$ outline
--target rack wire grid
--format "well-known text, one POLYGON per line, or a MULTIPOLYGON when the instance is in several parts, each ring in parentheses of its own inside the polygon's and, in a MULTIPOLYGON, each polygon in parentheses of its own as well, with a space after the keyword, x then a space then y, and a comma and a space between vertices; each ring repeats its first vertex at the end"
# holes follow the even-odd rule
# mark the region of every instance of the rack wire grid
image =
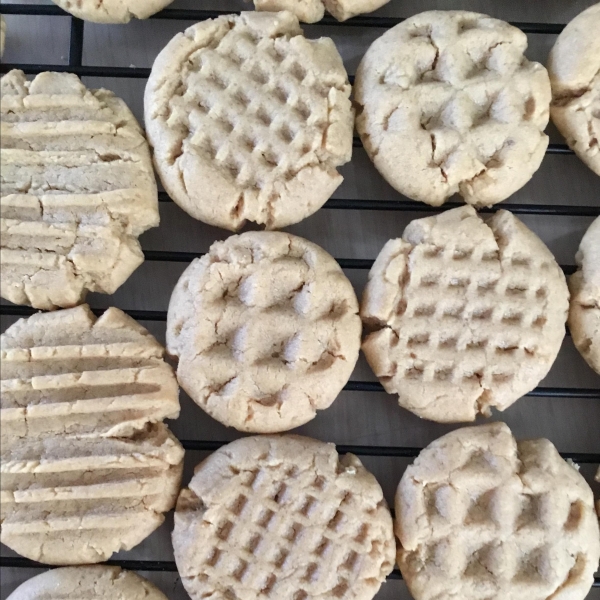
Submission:
MULTIPOLYGON (((356 444, 363 440, 432 440, 450 429, 446 426, 423 422, 398 408, 362 362, 355 371, 365 379, 351 379, 325 419, 322 412, 313 423, 325 420, 321 427, 305 426, 299 432, 337 443, 339 453, 356 453, 378 477, 389 500, 406 464, 419 453, 422 446, 356 444), (360 399, 347 400, 344 392, 362 392, 360 399), (374 405, 380 414, 369 420, 368 414, 374 405), (387 427, 383 433, 380 428, 383 418, 387 427), (339 421, 353 426, 337 427, 339 421)), ((519 437, 550 437, 566 457, 580 464, 589 481, 600 461, 600 379, 587 368, 567 339, 556 364, 546 382, 526 395, 542 403, 537 406, 526 406, 524 399, 494 418, 507 421, 519 437), (575 447, 589 451, 563 451, 575 447)), ((231 0, 233 11, 170 7, 158 13, 147 22, 137 22, 124 26, 98 26, 73 17, 54 4, 1 2, 1 14, 43 18, 36 31, 48 28, 54 40, 67 32, 64 23, 58 28, 55 17, 68 19, 68 59, 57 64, 10 62, 0 65, 2 74, 17 68, 30 75, 46 71, 69 71, 117 92, 121 80, 146 80, 151 68, 108 64, 84 64, 86 30, 94 38, 103 28, 111 33, 108 38, 134 43, 148 41, 147 31, 162 32, 154 50, 150 50, 149 62, 172 35, 193 23, 243 9, 239 1, 231 0)), ((580 238, 592 219, 600 215, 600 180, 585 168, 552 130, 547 154, 570 164, 565 177, 563 164, 554 162, 544 173, 538 173, 526 188, 501 205, 481 211, 489 213, 505 207, 525 220, 548 244, 548 236, 563 256, 572 258, 569 264, 561 265, 566 275, 574 272, 573 257, 580 238), (544 201, 526 201, 539 186, 544 201), (562 188, 559 183, 570 177, 572 181, 562 188)), ((414 218, 461 205, 452 201, 439 208, 407 200, 386 186, 363 155, 357 168, 355 151, 352 163, 341 170, 351 185, 343 185, 318 214, 330 213, 323 222, 311 223, 316 217, 289 229, 323 245, 329 240, 339 227, 345 240, 332 245, 362 251, 380 248, 387 238, 400 235, 405 223, 414 218), (378 191, 367 199, 345 197, 378 191), (372 236, 375 244, 364 243, 372 236), (367 171, 366 183, 360 180, 367 171)), ((472 9, 502 17, 495 8, 504 1, 505 13, 511 14, 510 0, 432 1, 428 3, 395 0, 374 15, 362 15, 341 24, 328 15, 318 24, 303 27, 308 36, 329 35, 336 41, 348 66, 356 65, 369 43, 387 29, 409 16, 427 8, 472 9)), ((205 247, 215 239, 224 237, 226 233, 197 223, 176 208, 167 194, 159 191, 163 236, 144 234, 142 243, 149 239, 156 248, 144 248, 146 264, 160 265, 157 288, 164 301, 184 267, 203 252, 164 249, 170 231, 176 239, 201 240, 205 247)), ((133 551, 119 554, 108 563, 155 577, 170 598, 185 598, 172 558, 168 533, 171 524, 169 518, 165 526, 133 551), (157 550, 170 554, 170 560, 155 560, 157 550)), ((184 485, 200 458, 236 437, 235 433, 213 422, 184 395, 181 418, 172 425, 187 452, 184 485), (178 427, 179 422, 201 421, 200 435, 187 437, 190 427, 178 427)), ((160 339, 164 339, 165 310, 140 309, 150 281, 142 268, 112 298, 93 294, 88 299, 96 314, 101 314, 107 305, 116 305, 150 329, 160 339), (122 306, 133 301, 134 307, 122 306)), ((540 63, 567 20, 593 3, 583 0, 556 9, 557 1, 545 0, 534 9, 539 16, 545 4, 566 17, 562 24, 512 20, 513 24, 538 40, 537 47, 540 63)), ((2 546, 2 600, 23 580, 47 566, 20 557, 2 546)), ((359 291, 374 260, 362 258, 338 258, 339 263, 359 291)), ((35 312, 32 308, 1 302, 2 330, 17 319, 35 312)), ((386 585, 376 599, 410 599, 406 589, 386 585)), ((133 86, 133 107, 139 118, 141 102, 139 86, 133 86)), ((590 599, 600 599, 600 576, 596 576, 590 599)), ((401 580, 401 574, 396 568, 388 579, 401 580)), ((199 0, 188 0, 194 6, 210 4, 199 0)), ((42 39, 36 52, 45 57, 42 39)), ((355 136, 354 148, 361 149, 361 141, 355 136)), ((7 41, 11 44, 11 22, 7 41)), ((228 2, 214 2, 221 8, 228 2)))

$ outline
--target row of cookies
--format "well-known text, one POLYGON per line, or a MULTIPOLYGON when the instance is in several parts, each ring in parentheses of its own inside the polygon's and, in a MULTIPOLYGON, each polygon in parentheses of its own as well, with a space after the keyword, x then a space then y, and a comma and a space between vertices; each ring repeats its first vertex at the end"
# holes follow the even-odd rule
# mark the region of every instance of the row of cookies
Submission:
MULTIPOLYGON (((509 211, 499 211, 485 221, 471 206, 463 206, 435 216, 413 220, 400 238, 388 241, 370 269, 360 308, 353 288, 336 260, 316 244, 284 232, 248 232, 211 245, 209 252, 186 267, 172 293, 167 317, 167 349, 178 360, 177 375, 179 383, 196 403, 217 420, 238 430, 264 433, 286 431, 312 420, 317 411, 329 407, 349 380, 358 359, 363 323, 366 334, 361 346, 370 365, 388 393, 398 394, 400 405, 422 417, 440 422, 473 421, 479 413, 489 415, 493 407, 502 411, 535 388, 548 373, 561 348, 568 316, 574 343, 592 368, 600 373, 600 217, 594 221, 582 241, 577 258, 580 268, 571 276, 571 301, 563 272, 544 243, 509 211)), ((97 232, 103 227, 92 223, 86 243, 100 248, 90 256, 102 267, 112 268, 97 232)), ((86 208, 97 222, 103 215, 94 204, 86 208)), ((18 242, 20 222, 7 229, 18 242)), ((44 241, 38 230, 34 241, 39 248, 44 241)), ((58 227, 47 233, 55 244, 58 227)), ((127 215, 128 205, 122 201, 118 208, 127 215)), ((40 271, 46 277, 53 273, 49 269, 40 271)), ((84 259, 89 248, 82 243, 84 259)))
MULTIPOLYGON (((333 42, 326 37, 312 42, 303 37, 293 14, 285 12, 222 17, 200 23, 177 35, 158 56, 145 92, 146 124, 158 174, 169 195, 193 217, 234 231, 250 220, 274 229, 297 222, 318 210, 343 180, 336 168, 351 158, 353 119, 347 75, 333 42)), ((80 303, 87 290, 113 293, 144 259, 137 236, 159 222, 156 187, 150 153, 142 131, 124 103, 106 90, 89 91, 73 74, 43 72, 30 83, 19 70, 2 77, 2 296, 13 302, 48 309, 80 303)), ((501 199, 525 183, 539 165, 548 141, 542 131, 548 119, 549 86, 544 68, 523 58, 527 38, 517 29, 482 15, 460 12, 428 12, 409 19, 377 40, 367 53, 357 75, 358 127, 366 148, 381 171, 402 193, 437 205, 461 188, 468 202, 487 205, 501 199), (433 53, 431 36, 459 36, 461 41, 433 53), (380 67, 381 46, 386 49, 386 71, 371 85, 366 83, 380 67), (471 72, 465 65, 492 43, 482 56, 488 61, 471 72), (543 102, 535 90, 546 87, 543 102), (484 111, 477 119, 473 102, 484 111)), ((562 88, 554 111, 573 111, 589 143, 580 145, 578 136, 569 138, 572 146, 594 169, 600 155, 597 150, 595 78, 586 92, 580 80, 573 99, 562 88)), ((582 15, 585 44, 600 12, 597 5, 582 15)), ((579 25, 576 19, 559 38, 553 63, 560 64, 562 44, 579 25)), ((600 54, 592 52, 588 67, 600 54)))
MULTIPOLYGON (((543 600, 561 595, 572 600, 583 600, 589 592, 600 557, 600 532, 590 487, 574 465, 563 460, 549 440, 516 441, 506 424, 495 423, 451 432, 426 447, 403 474, 395 497, 395 524, 379 484, 354 455, 339 456, 334 445, 298 436, 266 436, 243 438, 222 447, 197 466, 188 488, 182 489, 177 502, 172 540, 177 568, 191 600, 210 598, 337 599, 371 600, 397 564, 415 600, 434 600, 449 594, 463 599, 528 597, 543 600)), ((138 577, 114 567, 64 568, 33 578, 14 591, 9 600, 57 599, 71 596, 129 600, 141 598, 163 599, 159 591, 138 577)), ((49 537, 56 534, 57 518, 50 513, 48 530, 33 530, 33 520, 24 522, 30 547, 45 548, 49 537)), ((87 532, 77 528, 69 540, 74 546, 59 562, 81 563, 87 559, 75 552, 87 532)), ((43 490, 39 484, 19 487, 20 498, 43 490)), ((46 474, 45 487, 58 484, 58 471, 46 474)), ((96 511, 93 503, 83 508, 82 524, 96 511)), ((41 558, 53 564, 56 555, 46 551, 41 558)), ((62 485, 53 489, 59 497, 67 490, 62 485)), ((121 531, 111 533, 118 543, 121 531)))
MULTIPOLYGON (((105 0, 99 3, 92 0, 53 0, 57 5, 78 18, 100 23, 128 23, 132 18, 145 19, 155 14, 173 2, 173 0, 105 0)), ((390 1, 388 0, 252 0, 257 11, 276 12, 286 10, 292 12, 301 21, 308 23, 314 23, 322 19, 326 11, 339 21, 344 21, 354 16, 374 11, 390 1)))
MULTIPOLYGON (((600 56, 594 32, 600 23, 600 3, 576 18, 560 36, 549 60, 551 77, 542 65, 526 60, 527 38, 523 32, 507 23, 480 14, 461 11, 432 11, 415 15, 385 33, 370 46, 358 68, 353 92, 357 109, 356 126, 366 150, 378 170, 392 186, 407 197, 438 206, 457 193, 474 206, 488 206, 504 200, 525 185, 540 166, 548 145, 547 127, 554 86, 553 115, 573 149, 600 175, 600 156, 596 145, 600 56), (573 36, 584 40, 577 49, 570 42, 573 36)), ((145 122, 156 168, 167 193, 189 214, 212 225, 237 230, 249 220, 276 229, 298 222, 322 206, 343 180, 336 169, 351 159, 354 122, 350 84, 339 53, 330 39, 307 40, 291 12, 223 16, 194 25, 172 39, 156 58, 145 92, 145 122)))

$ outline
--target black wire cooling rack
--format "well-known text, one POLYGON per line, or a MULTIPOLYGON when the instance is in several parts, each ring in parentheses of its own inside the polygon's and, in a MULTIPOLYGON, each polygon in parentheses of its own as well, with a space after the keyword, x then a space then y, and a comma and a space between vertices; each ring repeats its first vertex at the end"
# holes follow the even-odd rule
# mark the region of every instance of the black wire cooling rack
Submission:
MULTIPOLYGON (((81 76, 145 79, 150 75, 150 68, 98 66, 83 65, 84 22, 72 16, 55 5, 5 3, 0 5, 0 13, 14 15, 55 16, 71 18, 68 65, 36 64, 0 64, 0 72, 5 73, 13 69, 19 69, 30 75, 48 71, 70 72, 81 76)), ((326 209, 438 212, 439 208, 408 200, 331 199, 322 207, 326 209)), ((528 215, 595 217, 600 216, 600 206, 579 206, 544 204, 510 204, 506 206, 515 214, 528 215)), ((337 450, 342 454, 349 452, 361 456, 415 458, 422 448, 393 446, 337 445, 337 450)), ((600 389, 560 387, 539 387, 529 392, 528 397, 575 398, 588 398, 600 401, 600 389)), ((368 16, 359 16, 342 23, 327 15, 319 24, 335 27, 365 27, 388 28, 402 22, 402 18, 368 16)), ((186 20, 196 22, 232 13, 227 11, 181 9, 166 9, 150 17, 153 19, 186 20)), ((108 565, 116 565, 128 570, 176 572, 176 564, 170 561, 130 560, 107 560, 108 565)), ((186 252, 145 250, 145 261, 189 262, 202 254, 186 252)), ((514 26, 529 34, 559 34, 565 25, 528 22, 512 22, 514 26)), ((195 451, 214 451, 228 442, 197 440, 180 440, 185 449, 195 451)), ((0 567, 27 568, 48 568, 48 566, 20 557, 0 557, 0 567)), ((123 310, 139 321, 166 321, 167 311, 123 310)), ((369 381, 349 381, 344 388, 345 391, 384 392, 381 383, 369 381)), ((600 464, 600 453, 561 453, 562 457, 583 464, 600 464)), ((370 269, 374 260, 339 258, 338 262, 343 269, 370 269)), ((27 316, 37 312, 29 307, 1 304, 0 315, 27 316)), ((564 144, 549 144, 547 154, 569 155, 573 152, 564 144)), ((565 274, 571 274, 576 268, 572 265, 562 265, 565 274)), ((170 202, 168 195, 162 191, 159 195, 159 202, 170 202)), ((388 579, 401 579, 400 571, 395 569, 388 579)), ((458 207, 460 203, 449 202, 444 205, 444 209, 458 207)), ((600 576, 596 576, 593 586, 600 589, 600 576)), ((360 139, 354 137, 354 147, 362 147, 360 139)), ((492 207, 480 212, 494 212, 498 208, 492 207)), ((106 309, 93 309, 93 313, 100 314, 106 309)))

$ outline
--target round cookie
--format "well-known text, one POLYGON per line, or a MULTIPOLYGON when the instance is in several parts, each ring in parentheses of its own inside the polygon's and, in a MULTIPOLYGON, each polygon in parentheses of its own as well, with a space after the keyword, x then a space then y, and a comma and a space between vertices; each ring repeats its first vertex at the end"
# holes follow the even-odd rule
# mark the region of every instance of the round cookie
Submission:
POLYGON ((176 507, 173 540, 175 559, 184 587, 193 600, 204 598, 257 598, 262 596, 281 599, 372 600, 394 565, 395 544, 391 515, 378 482, 352 454, 339 457, 333 445, 303 437, 291 436, 262 436, 240 439, 223 447, 197 466, 189 487, 182 490, 176 507))
POLYGON ((167 600, 167 597, 152 584, 135 573, 123 570, 118 567, 101 565, 103 566, 68 567, 47 571, 30 579, 22 584, 6 600, 63 600, 67 598, 93 598, 97 600, 167 600))
POLYGON ((144 260, 138 236, 159 222, 156 184, 148 146, 139 125, 123 101, 107 90, 88 90, 75 74, 43 72, 29 82, 22 71, 14 70, 1 78, 2 159, 1 216, 1 297, 17 304, 26 304, 45 310, 73 306, 81 302, 88 290, 112 294, 144 260))
POLYGON ((569 286, 571 293, 571 301, 568 322, 574 344, 592 369, 600 374, 600 216, 592 222, 582 239, 576 258, 578 269, 569 279, 569 286))
POLYGON ((145 19, 158 12, 171 3, 174 0, 59 0, 52 0, 61 8, 78 18, 99 23, 128 23, 132 18, 145 19))
POLYGON ((178 358, 177 376, 181 386, 199 406, 220 422, 243 431, 262 433, 283 431, 302 425, 315 417, 316 411, 329 407, 348 380, 357 360, 360 346, 361 326, 356 296, 350 283, 335 260, 320 247, 302 238, 279 232, 248 232, 214 244, 205 256, 192 262, 182 275, 174 289, 169 305, 167 325, 167 351, 178 358))
POLYGON ((557 355, 564 337, 569 295, 564 275, 551 253, 539 238, 508 211, 498 211, 486 222, 468 205, 431 217, 415 220, 408 225, 401 239, 388 240, 370 271, 361 306, 361 315, 366 325, 374 329, 363 341, 363 350, 369 363, 388 393, 397 393, 400 405, 421 417, 440 422, 473 421, 479 413, 490 415, 492 406, 502 411, 534 388, 548 372, 557 355))
POLYGON ((148 138, 154 149, 154 163, 167 192, 190 215, 207 223, 232 230, 240 229, 247 220, 271 228, 280 228, 304 219, 322 206, 344 179, 335 169, 350 160, 352 148, 353 113, 349 97, 351 90, 342 60, 331 39, 308 40, 303 36, 296 17, 286 11, 278 13, 244 12, 201 22, 174 37, 156 58, 145 92, 145 116, 148 138))
POLYGON ((452 194, 459 193, 468 204, 485 207, 502 201, 525 185, 540 166, 548 144, 548 138, 543 132, 548 122, 551 95, 548 75, 543 65, 526 60, 527 37, 523 32, 507 23, 481 14, 462 11, 430 11, 413 16, 386 32, 370 46, 357 71, 354 92, 358 106, 356 126, 366 150, 381 174, 395 189, 410 198, 436 206, 442 205, 452 194))
POLYGON ((564 461, 550 441, 545 439, 516 442, 509 428, 502 422, 460 429, 444 436, 430 444, 404 473, 396 494, 396 534, 399 540, 398 564, 414 600, 430 600, 449 597, 471 600, 487 598, 546 600, 557 598, 584 600, 591 588, 600 555, 600 536, 591 488, 577 470, 564 461))
POLYGON ((550 111, 553 122, 565 138, 569 146, 590 169, 600 176, 600 151, 599 147, 600 131, 600 35, 600 2, 585 10, 572 20, 558 37, 549 55, 548 68, 552 89, 553 98, 550 111))
POLYGON ((326 10, 339 21, 344 21, 357 15, 375 11, 390 0, 254 0, 255 9, 259 11, 277 11, 288 10, 295 14, 299 20, 308 23, 314 23, 322 19, 326 10))
POLYGON ((1 542, 25 557, 48 564, 87 564, 105 561, 118 550, 129 550, 143 540, 164 521, 164 513, 173 507, 179 490, 184 454, 181 446, 161 420, 179 416, 178 388, 172 369, 163 359, 164 349, 146 330, 118 309, 108 308, 98 320, 86 305, 51 313, 40 313, 14 323, 1 337, 1 456, 2 488, 0 496, 1 542))

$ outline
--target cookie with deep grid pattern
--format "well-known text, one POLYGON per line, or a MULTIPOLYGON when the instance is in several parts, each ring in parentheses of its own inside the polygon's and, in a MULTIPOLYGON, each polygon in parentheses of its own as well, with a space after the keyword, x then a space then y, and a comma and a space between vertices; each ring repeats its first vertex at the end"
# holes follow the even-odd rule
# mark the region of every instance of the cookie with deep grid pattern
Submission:
POLYGON ((106 561, 116 551, 133 548, 164 522, 164 513, 173 507, 178 492, 183 464, 183 449, 161 420, 179 415, 178 387, 171 367, 163 359, 164 349, 146 330, 118 309, 110 308, 97 320, 86 305, 71 309, 39 314, 17 321, 1 335, 1 393, 0 518, 2 543, 25 557, 48 564, 82 564, 106 561))
POLYGON ((48 310, 60 307, 70 307, 80 303, 88 291, 113 294, 145 259, 137 236, 159 223, 157 191, 148 145, 136 120, 123 101, 107 90, 88 90, 76 75, 65 73, 45 72, 28 81, 23 71, 13 70, 1 78, 1 128, 2 166, 0 231, 1 235, 1 295, 12 302, 48 310))
POLYGON ((315 418, 316 411, 329 407, 351 375, 359 353, 361 328, 357 299, 350 283, 335 260, 317 245, 293 235, 276 232, 248 232, 214 244, 205 256, 196 260, 184 271, 173 292, 169 306, 167 326, 167 347, 170 354, 178 357, 177 377, 181 385, 197 404, 222 423, 240 430, 263 433, 288 430, 315 418))
POLYGON ((204 598, 268 598, 274 600, 370 600, 393 568, 395 547, 391 516, 378 483, 355 456, 349 454, 340 458, 333 445, 298 436, 260 436, 238 440, 220 449, 197 467, 188 489, 182 489, 176 508, 173 540, 176 563, 184 585, 193 600, 204 598))
POLYGON ((365 13, 372 12, 376 10, 388 2, 390 0, 254 0, 255 10, 264 11, 277 11, 288 10, 295 14, 299 20, 308 23, 313 23, 321 20, 326 10, 339 21, 344 21, 354 16, 365 13))
POLYGON ((590 486, 574 467, 565 462, 550 441, 541 439, 517 443, 508 427, 501 422, 488 425, 460 429, 444 436, 430 444, 404 473, 396 494, 396 534, 399 539, 398 563, 412 595, 417 600, 437 600, 450 597, 465 600, 512 600, 585 599, 592 585, 600 556, 600 534, 590 486))
POLYGON ((548 66, 552 88, 551 118, 554 123, 565 138, 568 144, 585 164, 600 176, 600 37, 597 33, 600 29, 600 3, 592 5, 573 19, 558 37, 549 55, 548 66))
POLYGON ((363 342, 363 350, 369 363, 387 391, 398 394, 399 404, 422 417, 441 422, 471 421, 479 413, 490 414, 492 406, 502 411, 536 386, 549 370, 557 355, 564 337, 569 295, 564 275, 551 253, 539 238, 509 212, 500 210, 486 222, 469 205, 431 217, 415 220, 407 226, 401 239, 390 240, 383 248, 370 271, 361 306, 361 315, 366 324, 374 329, 363 342))
POLYGON ((145 92, 145 114, 148 137, 154 149, 155 164, 164 186, 173 199, 192 216, 213 225, 237 231, 248 220, 270 228, 278 228, 300 221, 319 209, 343 180, 336 168, 350 160, 352 147, 353 113, 349 98, 350 88, 342 60, 331 39, 308 40, 303 36, 296 17, 285 11, 278 13, 245 13, 204 21, 175 36, 156 58, 145 92))
POLYGON ((490 205, 504 200, 528 182, 540 165, 548 144, 548 138, 543 132, 548 122, 551 95, 548 75, 543 65, 526 60, 527 37, 523 32, 505 22, 476 13, 461 11, 429 11, 411 17, 385 33, 370 46, 357 71, 354 93, 358 105, 357 128, 366 150, 379 171, 392 186, 408 197, 436 206, 443 204, 452 194, 460 193, 468 204, 490 205))
POLYGON ((118 567, 102 566, 68 567, 50 570, 31 578, 21 585, 9 596, 7 600, 56 600, 93 598, 95 600, 167 600, 167 597, 152 584, 135 573, 123 570, 118 567))
POLYGON ((571 293, 571 299, 568 323, 572 336, 573 342, 590 367, 600 374, 600 216, 592 222, 582 239, 576 258, 578 269, 569 279, 569 286, 571 293))

